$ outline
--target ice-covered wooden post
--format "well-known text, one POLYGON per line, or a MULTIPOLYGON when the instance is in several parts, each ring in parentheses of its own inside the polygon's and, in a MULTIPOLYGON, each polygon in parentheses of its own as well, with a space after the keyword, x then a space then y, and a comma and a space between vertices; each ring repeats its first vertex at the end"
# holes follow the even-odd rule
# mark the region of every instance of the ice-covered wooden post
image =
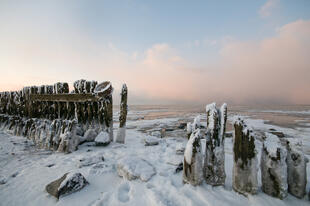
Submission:
POLYGON ((292 138, 287 140, 287 157, 288 185, 288 192, 298 198, 303 198, 306 193, 307 176, 306 169, 306 164, 307 164, 309 160, 308 159, 304 154, 302 148, 302 142, 298 140, 292 138))
POLYGON ((110 141, 113 141, 113 106, 112 95, 113 89, 112 84, 108 81, 98 84, 94 90, 94 92, 97 96, 101 97, 100 107, 98 112, 99 117, 99 121, 100 123, 104 123, 105 131, 108 132, 110 139, 110 141))
POLYGON ((183 183, 188 183, 195 186, 201 184, 203 179, 202 161, 203 155, 202 157, 201 145, 200 141, 202 136, 199 128, 192 133, 190 138, 186 146, 184 154, 183 169, 183 183))
POLYGON ((128 92, 126 84, 123 84, 121 94, 120 112, 119 121, 119 127, 116 138, 115 137, 115 142, 122 143, 126 142, 125 141, 126 129, 126 122, 128 106, 127 105, 127 96, 128 92))
POLYGON ((277 136, 266 132, 266 138, 263 143, 262 153, 261 158, 261 169, 262 187, 262 191, 269 195, 282 199, 287 196, 287 191, 288 187, 287 182, 287 168, 286 159, 287 153, 286 149, 282 146, 280 141, 277 136))
POLYGON ((242 119, 238 118, 233 124, 235 130, 233 139, 234 141, 233 146, 234 162, 233 167, 232 182, 232 186, 234 190, 240 193, 245 195, 250 194, 256 194, 258 189, 258 183, 257 176, 258 166, 257 168, 258 161, 256 156, 257 152, 255 144, 255 138, 254 134, 246 125, 242 119))
POLYGON ((200 119, 200 115, 199 115, 194 118, 194 122, 192 123, 188 122, 187 125, 187 135, 188 139, 189 139, 192 133, 193 132, 197 129, 201 127, 200 119))
POLYGON ((220 185, 224 185, 226 176, 225 171, 225 167, 224 140, 225 128, 227 117, 227 105, 224 103, 220 109, 217 109, 215 102, 206 106, 207 118, 206 144, 206 149, 204 161, 204 176, 207 184, 215 186, 220 185))

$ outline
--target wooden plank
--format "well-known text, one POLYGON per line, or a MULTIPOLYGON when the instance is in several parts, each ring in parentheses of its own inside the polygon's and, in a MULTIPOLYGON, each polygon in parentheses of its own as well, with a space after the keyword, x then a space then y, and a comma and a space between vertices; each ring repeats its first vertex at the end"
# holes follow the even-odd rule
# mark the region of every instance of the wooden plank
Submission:
POLYGON ((87 93, 89 94, 31 94, 30 96, 30 100, 33 101, 44 101, 61 102, 80 102, 95 101, 99 101, 100 96, 96 96, 93 94, 87 93))

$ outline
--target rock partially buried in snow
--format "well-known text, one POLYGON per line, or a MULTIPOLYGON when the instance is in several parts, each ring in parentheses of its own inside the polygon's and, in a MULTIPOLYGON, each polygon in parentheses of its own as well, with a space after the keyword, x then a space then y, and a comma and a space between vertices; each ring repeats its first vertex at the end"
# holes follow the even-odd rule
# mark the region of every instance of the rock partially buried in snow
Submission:
POLYGON ((0 178, 0 185, 5 184, 6 184, 7 180, 4 176, 1 175, 0 178))
POLYGON ((159 131, 154 131, 150 133, 152 134, 151 135, 156 137, 161 138, 161 132, 159 131))
POLYGON ((176 154, 179 155, 183 155, 185 150, 185 145, 182 143, 180 143, 176 145, 176 154))
POLYGON ((148 162, 145 160, 138 157, 132 156, 128 157, 126 157, 118 161, 117 165, 117 169, 118 175, 125 178, 129 180, 134 180, 139 178, 143 181, 145 182, 149 180, 152 176, 156 174, 155 168, 148 162))
POLYGON ((156 137, 151 136, 147 136, 144 140, 144 144, 145 146, 149 146, 158 145, 159 143, 159 139, 156 137))
POLYGON ((90 166, 101 162, 104 161, 104 156, 102 155, 95 155, 93 156, 87 157, 79 159, 79 161, 77 163, 77 167, 81 168, 82 167, 90 166))
POLYGON ((87 180, 84 177, 81 173, 66 173, 60 178, 48 184, 45 189, 46 189, 47 192, 58 199, 61 196, 67 195, 75 192, 80 190, 88 184, 87 180))
POLYGON ((103 132, 103 131, 99 133, 95 140, 96 146, 105 146, 109 144, 110 142, 110 137, 108 133, 107 132, 103 132))

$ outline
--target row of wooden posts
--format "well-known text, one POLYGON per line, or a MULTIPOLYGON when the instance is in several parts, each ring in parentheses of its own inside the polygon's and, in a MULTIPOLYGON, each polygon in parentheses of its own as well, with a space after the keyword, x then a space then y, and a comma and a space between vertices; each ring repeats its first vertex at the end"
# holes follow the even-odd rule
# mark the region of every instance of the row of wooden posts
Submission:
MULTIPOLYGON (((58 82, 53 85, 48 85, 25 87, 21 91, 7 92, 0 92, 0 123, 3 128, 11 130, 14 135, 22 135, 33 140, 37 144, 44 148, 63 151, 63 149, 58 149, 61 143, 63 137, 66 142, 66 146, 65 150, 70 152, 76 150, 79 143, 78 136, 83 134, 90 129, 94 129, 98 132, 103 131, 108 133, 112 141, 113 139, 113 117, 112 96, 113 88, 111 83, 107 81, 98 84, 97 81, 88 81, 81 79, 73 83, 74 90, 69 94, 69 87, 68 83, 62 83, 58 82), (73 146, 68 151, 68 147, 72 142, 73 146), (74 136, 68 137, 69 133, 74 136)), ((124 83, 121 94, 120 119, 120 128, 124 128, 126 124, 127 108, 127 87, 124 83)), ((124 134, 120 137, 125 139, 124 134)))
MULTIPOLYGON (((195 185, 199 185, 204 181, 208 184, 215 186, 220 185, 224 185, 226 176, 225 171, 225 153, 224 149, 225 135, 225 128, 227 116, 227 108, 225 103, 219 110, 214 103, 206 106, 207 118, 207 124, 206 128, 200 125, 200 121, 196 118, 193 123, 187 124, 189 139, 184 153, 183 170, 183 182, 195 185), (202 151, 202 144, 205 144, 205 152, 202 151)), ((302 151, 302 144, 294 138, 284 138, 280 140, 277 136, 266 132, 263 138, 260 166, 262 185, 262 191, 267 194, 282 199, 289 193, 298 198, 303 198, 306 193, 307 176, 306 167, 308 160, 302 151)), ((258 191, 258 171, 259 173, 257 153, 258 134, 248 127, 242 119, 238 118, 233 123, 234 130, 233 141, 233 156, 234 158, 232 176, 232 186, 235 191, 242 194, 256 194, 258 191)))

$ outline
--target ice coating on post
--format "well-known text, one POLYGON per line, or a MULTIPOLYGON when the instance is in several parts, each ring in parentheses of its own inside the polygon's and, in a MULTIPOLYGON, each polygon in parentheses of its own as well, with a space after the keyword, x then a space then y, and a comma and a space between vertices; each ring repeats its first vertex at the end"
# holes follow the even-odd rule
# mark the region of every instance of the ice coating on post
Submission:
POLYGON ((288 187, 287 182, 287 168, 286 159, 287 153, 286 149, 282 146, 280 141, 277 136, 269 133, 265 133, 266 137, 263 143, 262 153, 261 158, 261 165, 262 191, 267 194, 281 199, 285 198, 287 195, 287 191, 288 187))
POLYGON ((120 123, 116 138, 115 137, 115 142, 122 143, 126 142, 125 141, 126 129, 126 120, 128 107, 127 104, 127 98, 128 92, 126 84, 123 84, 121 94, 120 112, 120 114, 119 119, 120 123))
POLYGON ((302 198, 304 197, 306 193, 307 175, 306 169, 306 165, 309 161, 308 159, 303 152, 302 147, 302 142, 299 140, 295 139, 291 138, 293 139, 287 139, 287 163, 288 179, 287 177, 288 183, 288 192, 298 198, 302 198))
POLYGON ((183 181, 184 183, 188 183, 195 186, 201 184, 203 179, 202 162, 202 154, 200 141, 201 139, 201 132, 199 128, 192 133, 190 138, 188 142, 187 143, 184 154, 183 169, 183 181))
POLYGON ((197 128, 198 130, 201 126, 200 119, 200 115, 199 115, 197 116, 196 116, 193 123, 188 122, 187 125, 187 135, 188 139, 189 139, 193 131, 194 132, 197 128))
POLYGON ((206 142, 206 150, 204 160, 204 177, 207 183, 214 186, 220 185, 224 185, 226 176, 225 172, 225 168, 224 139, 225 128, 227 117, 227 105, 223 104, 220 110, 216 108, 216 104, 213 103, 206 106, 207 118, 206 142))
POLYGON ((255 144, 255 140, 254 133, 246 125, 242 119, 238 118, 233 124, 234 130, 235 130, 233 140, 234 141, 233 146, 233 153, 234 159, 232 179, 232 186, 234 190, 240 193, 245 195, 250 194, 256 194, 258 189, 258 183, 257 176, 258 166, 257 168, 258 161, 256 156, 257 152, 255 144))

